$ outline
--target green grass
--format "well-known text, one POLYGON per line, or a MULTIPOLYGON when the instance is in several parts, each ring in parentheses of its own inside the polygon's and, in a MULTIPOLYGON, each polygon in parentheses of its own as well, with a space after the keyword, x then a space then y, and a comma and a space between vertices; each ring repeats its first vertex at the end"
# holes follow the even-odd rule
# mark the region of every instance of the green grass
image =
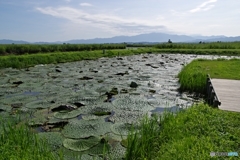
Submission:
POLYGON ((12 121, 7 122, 9 123, 3 122, 1 120, 1 128, 2 130, 0 134, 0 151, 1 155, 0 159, 7 160, 50 160, 63 159, 60 157, 63 157, 59 151, 59 155, 55 154, 50 150, 48 144, 43 141, 38 139, 36 135, 30 131, 32 130, 25 125, 16 125, 16 123, 12 121))
MULTIPOLYGON (((238 113, 224 111, 212 108, 207 105, 199 104, 192 107, 186 110, 179 112, 175 115, 169 112, 165 112, 162 116, 153 119, 145 118, 142 122, 142 127, 138 133, 128 135, 128 146, 126 156, 126 160, 136 160, 167 159, 171 160, 180 159, 192 160, 199 159, 211 159, 210 154, 211 151, 220 152, 231 152, 231 151, 240 153, 240 114, 238 113)), ((223 159, 227 157, 216 157, 212 159, 223 159)))
POLYGON ((180 85, 181 85, 180 90, 183 91, 188 91, 192 92, 205 93, 206 80, 207 74, 210 74, 211 78, 230 79, 240 80, 240 60, 236 59, 226 60, 227 59, 209 60, 199 59, 193 61, 182 69, 182 71, 178 74, 180 85))
POLYGON ((172 53, 193 54, 200 54, 207 55, 205 54, 227 55, 240 55, 240 49, 161 49, 149 47, 143 47, 145 48, 129 49, 124 49, 106 50, 104 55, 102 50, 89 51, 61 52, 54 52, 44 53, 32 54, 14 55, 0 56, 0 68, 5 68, 9 67, 16 68, 25 68, 40 64, 60 63, 77 61, 84 60, 92 60, 97 59, 101 57, 106 57, 127 56, 136 54, 149 53, 172 53))

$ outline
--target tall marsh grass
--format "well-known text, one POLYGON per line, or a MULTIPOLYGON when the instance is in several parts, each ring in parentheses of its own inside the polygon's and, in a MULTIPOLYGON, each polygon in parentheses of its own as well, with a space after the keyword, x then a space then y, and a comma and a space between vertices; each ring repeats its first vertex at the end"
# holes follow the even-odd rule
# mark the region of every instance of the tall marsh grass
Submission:
POLYGON ((202 60, 195 60, 191 62, 191 63, 184 67, 178 75, 179 81, 181 85, 180 86, 180 91, 186 91, 202 93, 204 94, 206 91, 206 83, 207 73, 203 71, 199 65, 194 65, 193 67, 193 64, 200 63, 198 62, 202 60))
POLYGON ((14 122, 10 120, 9 121, 8 123, 4 122, 3 123, 1 119, 1 127, 2 131, 0 134, 0 159, 7 160, 51 160, 62 159, 62 155, 60 153, 59 155, 55 154, 50 150, 48 144, 43 141, 38 139, 38 137, 33 133, 31 131, 26 125, 18 125, 14 122))
POLYGON ((148 158, 146 159, 151 159, 155 158, 157 152, 159 148, 158 145, 159 147, 158 141, 159 141, 158 137, 160 132, 160 127, 161 119, 159 122, 159 117, 155 116, 154 117, 150 119, 147 117, 143 117, 145 118, 141 121, 140 128, 139 127, 137 132, 135 128, 133 128, 128 136, 127 141, 127 150, 126 155, 127 159, 137 160, 138 158, 143 159, 148 158), (136 131, 137 133, 134 132, 136 131))
POLYGON ((167 112, 157 118, 143 119, 140 131, 136 132, 137 133, 131 132, 128 136, 128 146, 125 160, 140 160, 165 159, 169 160, 184 159, 188 160, 189 159, 212 159, 227 158, 225 157, 210 157, 210 152, 214 151, 217 152, 229 152, 231 151, 240 153, 240 129, 240 113, 228 112, 211 108, 210 106, 203 104, 197 104, 188 109, 179 111, 177 114, 167 112))
POLYGON ((184 67, 178 75, 179 80, 180 84, 180 91, 185 91, 196 92, 204 94, 206 93, 206 82, 207 74, 209 74, 211 78, 230 79, 240 80, 240 69, 239 64, 240 66, 240 60, 238 59, 229 59, 229 60, 220 58, 222 59, 211 60, 203 59, 198 59, 193 61, 184 67))

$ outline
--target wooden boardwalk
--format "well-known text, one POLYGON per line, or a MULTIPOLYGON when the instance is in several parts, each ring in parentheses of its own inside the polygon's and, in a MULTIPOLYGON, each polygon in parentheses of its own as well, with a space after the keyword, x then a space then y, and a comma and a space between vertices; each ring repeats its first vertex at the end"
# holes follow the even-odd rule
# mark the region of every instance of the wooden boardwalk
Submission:
POLYGON ((240 80, 236 80, 218 79, 211 79, 212 84, 215 91, 221 103, 221 104, 218 109, 225 110, 239 112, 240 112, 240 80))

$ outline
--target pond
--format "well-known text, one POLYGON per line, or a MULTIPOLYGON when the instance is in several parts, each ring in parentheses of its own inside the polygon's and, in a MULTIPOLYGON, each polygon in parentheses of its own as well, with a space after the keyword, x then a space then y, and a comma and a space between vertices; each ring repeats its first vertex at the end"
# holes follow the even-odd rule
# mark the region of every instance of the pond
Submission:
POLYGON ((8 68, 0 70, 0 116, 3 117, 8 115, 15 116, 20 115, 20 119, 35 129, 36 133, 42 138, 47 138, 53 150, 62 149, 66 159, 74 159, 73 156, 82 156, 83 159, 88 159, 93 156, 100 160, 104 147, 110 148, 110 155, 116 159, 120 159, 124 156, 126 148, 121 145, 121 141, 126 138, 131 124, 136 124, 143 116, 158 112, 163 112, 167 107, 174 112, 180 109, 189 107, 196 101, 184 93, 180 94, 177 90, 179 87, 178 80, 176 77, 184 65, 197 58, 206 58, 210 59, 223 58, 232 58, 221 56, 203 56, 175 54, 144 54, 125 57, 105 58, 101 58, 97 60, 88 60, 76 62, 57 64, 39 65, 25 69, 16 69, 8 68), (103 144, 107 141, 107 146, 103 144))

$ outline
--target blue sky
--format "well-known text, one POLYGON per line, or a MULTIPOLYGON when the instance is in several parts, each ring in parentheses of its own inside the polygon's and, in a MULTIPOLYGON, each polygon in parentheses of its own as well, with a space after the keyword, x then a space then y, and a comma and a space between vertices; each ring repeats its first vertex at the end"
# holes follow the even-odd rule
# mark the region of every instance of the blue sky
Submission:
POLYGON ((0 0, 0 39, 26 40, 31 42, 42 41, 50 42, 53 41, 63 41, 73 39, 79 39, 102 38, 124 35, 135 35, 144 33, 159 32, 190 35, 215 35, 240 36, 240 0, 151 0, 122 0, 118 1, 114 0, 0 0))

